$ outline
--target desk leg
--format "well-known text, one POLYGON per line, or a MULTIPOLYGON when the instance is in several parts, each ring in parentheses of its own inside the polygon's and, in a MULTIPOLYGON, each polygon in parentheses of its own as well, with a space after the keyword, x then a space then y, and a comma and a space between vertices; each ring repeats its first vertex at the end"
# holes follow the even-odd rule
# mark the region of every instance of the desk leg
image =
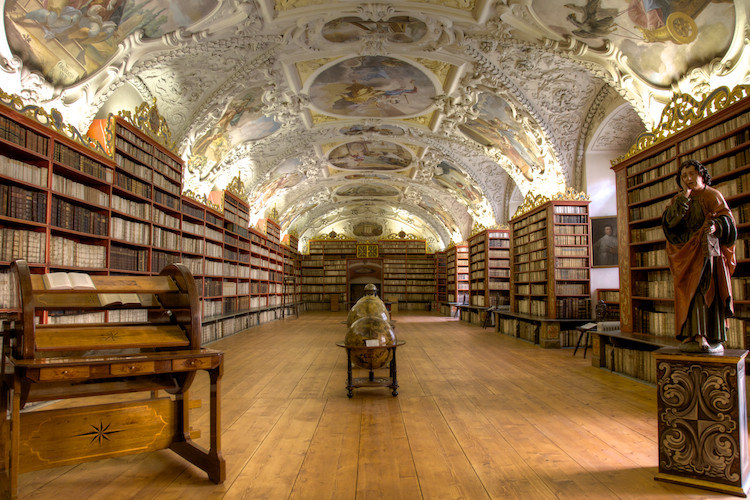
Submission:
POLYGON ((392 394, 394 397, 398 395, 397 369, 396 360, 396 353, 397 349, 395 348, 391 350, 393 351, 393 355, 390 366, 391 376, 392 382, 391 386, 392 390, 392 394))
POLYGON ((351 351, 348 347, 346 350, 347 354, 347 372, 348 376, 347 381, 347 395, 349 399, 353 397, 352 387, 353 388, 352 370, 351 355, 351 351))

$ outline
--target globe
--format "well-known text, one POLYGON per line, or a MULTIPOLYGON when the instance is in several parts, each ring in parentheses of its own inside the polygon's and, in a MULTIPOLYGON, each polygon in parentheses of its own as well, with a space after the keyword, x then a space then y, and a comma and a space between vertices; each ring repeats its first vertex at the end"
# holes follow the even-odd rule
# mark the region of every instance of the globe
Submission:
POLYGON ((351 309, 348 314, 347 321, 347 326, 349 327, 357 320, 364 317, 373 316, 389 321, 389 317, 387 309, 385 305, 381 299, 373 295, 367 295, 360 298, 351 309))
MULTIPOLYGON (((355 320, 348 329, 345 339, 346 346, 366 346, 366 340, 377 339, 381 346, 394 345, 396 341, 395 334, 389 321, 375 316, 368 316, 355 320)), ((393 355, 390 349, 369 349, 350 349, 352 363, 357 366, 370 370, 380 368, 390 363, 393 355)))

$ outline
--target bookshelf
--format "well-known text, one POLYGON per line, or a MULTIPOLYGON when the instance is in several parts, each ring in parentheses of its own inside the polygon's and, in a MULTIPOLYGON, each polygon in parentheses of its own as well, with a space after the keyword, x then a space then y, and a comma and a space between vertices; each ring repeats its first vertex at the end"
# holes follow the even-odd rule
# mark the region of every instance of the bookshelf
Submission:
POLYGON ((436 290, 435 299, 438 304, 445 302, 448 302, 447 279, 447 256, 445 251, 435 253, 435 270, 436 290))
POLYGON ((627 345, 607 336, 594 339, 601 344, 594 348, 603 354, 591 363, 635 376, 654 373, 650 352, 660 347, 675 345, 674 288, 666 254, 666 242, 661 225, 661 214, 678 189, 674 177, 680 164, 687 159, 697 159, 706 165, 712 177, 712 185, 723 194, 734 216, 738 229, 736 249, 737 265, 732 281, 736 317, 731 319, 725 347, 731 349, 747 349, 747 321, 750 317, 750 296, 746 291, 750 278, 750 189, 750 87, 742 86, 731 91, 720 87, 700 103, 687 96, 679 96, 666 108, 658 130, 641 136, 628 154, 612 162, 616 180, 618 218, 620 283, 620 319, 622 333, 630 338, 627 345), (648 368, 635 373, 632 367, 649 364, 648 368))
POLYGON ((611 319, 619 316, 620 298, 619 288, 601 288, 596 290, 596 305, 601 301, 607 306, 607 317, 611 319))
POLYGON ((308 242, 309 255, 304 256, 301 260, 301 300, 309 310, 329 310, 342 304, 346 304, 348 299, 347 280, 347 258, 355 258, 357 241, 353 239, 315 239, 308 242))
POLYGON ((446 252, 446 274, 448 302, 462 303, 468 303, 469 299, 469 266, 468 245, 456 245, 449 248, 446 252))
POLYGON ((574 326, 589 321, 592 313, 590 295, 590 262, 591 246, 588 208, 589 202, 580 195, 570 190, 549 200, 544 198, 527 199, 511 222, 511 270, 510 291, 511 311, 500 313, 499 327, 519 337, 539 344, 543 347, 573 347, 577 336, 574 326))
POLYGON ((426 242, 422 240, 379 240, 378 245, 379 257, 383 259, 383 295, 384 300, 399 304, 398 308, 409 310, 429 310, 435 295, 436 286, 435 275, 435 260, 434 255, 426 255, 426 242))
POLYGON ((494 305, 505 305, 509 304, 510 286, 510 249, 509 230, 502 230, 488 229, 475 234, 468 240, 469 260, 470 304, 479 307, 490 307, 494 305))

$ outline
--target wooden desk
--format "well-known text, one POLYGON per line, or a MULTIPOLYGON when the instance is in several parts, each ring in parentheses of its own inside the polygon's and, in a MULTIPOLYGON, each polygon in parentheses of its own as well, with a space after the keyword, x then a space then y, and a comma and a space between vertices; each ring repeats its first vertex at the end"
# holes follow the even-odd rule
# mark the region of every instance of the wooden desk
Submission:
POLYGON ((591 318, 550 318, 522 313, 518 313, 507 311, 493 311, 495 318, 496 331, 500 332, 500 319, 516 319, 515 332, 502 332, 513 336, 527 340, 539 345, 544 348, 560 348, 560 333, 563 328, 569 330, 586 323, 591 322, 591 318), (522 334, 521 327, 522 322, 532 327, 530 334, 522 334))
POLYGON ((342 342, 338 342, 336 345, 346 349, 347 355, 347 395, 349 398, 353 397, 353 388, 370 387, 388 387, 392 389, 392 394, 394 397, 398 395, 398 391, 396 355, 397 348, 405 344, 405 341, 396 341, 394 345, 369 347, 363 346, 349 346, 342 342), (352 349, 387 349, 392 351, 392 358, 389 364, 389 377, 374 377, 374 370, 369 370, 369 376, 362 378, 353 378, 352 369, 351 353, 352 349))

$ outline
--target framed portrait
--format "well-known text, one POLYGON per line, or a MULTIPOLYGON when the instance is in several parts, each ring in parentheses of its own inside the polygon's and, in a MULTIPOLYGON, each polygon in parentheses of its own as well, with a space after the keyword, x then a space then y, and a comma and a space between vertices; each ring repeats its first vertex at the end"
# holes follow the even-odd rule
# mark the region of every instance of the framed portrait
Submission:
POLYGON ((592 267, 618 267, 618 247, 617 220, 616 216, 607 216, 605 217, 591 217, 592 235, 592 267))

